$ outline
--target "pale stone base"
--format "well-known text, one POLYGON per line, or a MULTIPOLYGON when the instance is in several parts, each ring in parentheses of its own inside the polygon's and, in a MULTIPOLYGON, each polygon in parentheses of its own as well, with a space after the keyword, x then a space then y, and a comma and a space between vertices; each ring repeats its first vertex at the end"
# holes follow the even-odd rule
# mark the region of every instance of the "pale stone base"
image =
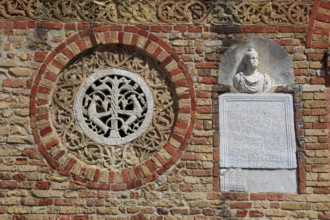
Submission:
POLYGON ((289 193, 297 193, 297 175, 295 169, 289 170, 249 170, 236 168, 234 169, 221 169, 221 175, 220 179, 221 183, 221 191, 229 191, 260 192, 266 192, 289 193))

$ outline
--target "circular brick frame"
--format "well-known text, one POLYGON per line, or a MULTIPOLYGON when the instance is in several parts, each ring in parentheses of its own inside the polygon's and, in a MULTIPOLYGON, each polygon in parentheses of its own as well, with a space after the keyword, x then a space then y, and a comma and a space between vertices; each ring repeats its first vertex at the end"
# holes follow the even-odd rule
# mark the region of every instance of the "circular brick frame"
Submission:
POLYGON ((152 34, 140 28, 133 26, 126 26, 118 28, 117 26, 100 26, 95 28, 83 31, 75 34, 62 43, 49 53, 41 66, 37 75, 34 80, 31 93, 30 106, 31 125, 34 138, 41 152, 53 169, 57 170, 62 175, 69 176, 73 179, 91 188, 106 189, 115 191, 136 188, 154 180, 161 175, 180 159, 189 142, 194 124, 196 115, 196 98, 192 80, 184 64, 168 43, 152 34), (131 168, 113 171, 86 164, 71 156, 62 144, 60 139, 52 127, 49 112, 49 107, 53 91, 56 85, 56 81, 59 74, 69 61, 86 50, 93 47, 108 44, 119 44, 135 46, 145 51, 157 60, 167 70, 174 85, 178 99, 178 114, 173 131, 167 143, 152 157, 142 163, 131 168))

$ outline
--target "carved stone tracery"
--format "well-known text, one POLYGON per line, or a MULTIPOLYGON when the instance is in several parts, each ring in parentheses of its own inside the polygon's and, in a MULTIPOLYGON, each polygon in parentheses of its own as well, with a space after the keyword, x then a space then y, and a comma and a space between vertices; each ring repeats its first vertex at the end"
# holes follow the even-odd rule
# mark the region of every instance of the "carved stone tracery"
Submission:
MULTIPOLYGON (((58 79, 57 84, 57 88, 54 90, 52 103, 50 108, 52 121, 56 131, 62 139, 62 142, 69 152, 88 164, 106 168, 119 169, 131 167, 136 165, 151 157, 155 153, 167 142, 172 130, 176 118, 175 113, 176 103, 175 94, 170 82, 165 71, 152 59, 142 52, 129 47, 119 47, 112 45, 107 48, 99 49, 84 56, 72 62, 63 70, 58 79), (152 94, 153 104, 154 108, 150 124, 145 129, 139 136, 129 142, 118 145, 112 145, 96 142, 91 138, 81 129, 78 121, 74 115, 74 107, 77 94, 82 83, 92 75, 97 72, 107 71, 116 68, 129 71, 141 77, 148 86, 152 94)), ((102 77, 98 80, 109 81, 127 81, 130 86, 134 88, 135 84, 125 77, 120 77, 109 79, 102 77)), ((140 94, 135 94, 133 99, 140 99, 139 103, 136 108, 142 107, 144 102, 148 100, 140 94)), ((95 84, 94 89, 87 89, 88 97, 96 90, 96 87, 103 84, 99 81, 95 84)), ((91 125, 91 129, 103 134, 101 126, 95 128, 95 120, 91 125)), ((98 112, 100 107, 109 110, 105 103, 99 102, 98 112)), ((90 106, 91 102, 87 102, 86 107, 90 106)), ((125 130, 134 129, 135 125, 125 130)), ((125 115, 125 121, 130 120, 125 115)), ((95 95, 95 101, 98 99, 95 95)))
POLYGON ((147 127, 151 120, 153 112, 153 100, 152 95, 148 87, 143 80, 133 73, 118 69, 107 69, 97 72, 85 80, 85 81, 80 87, 77 93, 74 105, 74 110, 78 123, 85 134, 96 142, 108 145, 119 145, 129 142, 139 136, 147 127))
POLYGON ((214 3, 214 7, 212 23, 217 25, 224 24, 232 23, 239 24, 256 24, 263 23, 268 25, 277 24, 300 24, 298 25, 308 24, 310 14, 311 10, 312 1, 245 1, 238 0, 234 1, 218 1, 214 3))
POLYGON ((165 22, 192 22, 197 23, 203 21, 208 15, 208 11, 205 5, 201 2, 196 0, 192 0, 192 1, 187 0, 185 1, 165 1, 159 4, 158 9, 158 14, 161 20, 165 22))
POLYGON ((208 22, 209 18, 214 25, 239 24, 265 24, 270 25, 283 24, 304 25, 308 24, 311 8, 313 1, 309 0, 289 1, 280 0, 278 1, 270 0, 260 1, 254 0, 250 1, 246 0, 222 0, 212 1, 208 0, 204 1, 200 0, 126 0, 121 1, 115 0, 58 0, 54 1, 36 0, 0 0, 0 14, 7 19, 16 19, 27 18, 35 20, 50 20, 55 19, 63 21, 73 21, 71 20, 94 22, 104 22, 155 23, 159 22, 172 23, 199 23, 208 22))

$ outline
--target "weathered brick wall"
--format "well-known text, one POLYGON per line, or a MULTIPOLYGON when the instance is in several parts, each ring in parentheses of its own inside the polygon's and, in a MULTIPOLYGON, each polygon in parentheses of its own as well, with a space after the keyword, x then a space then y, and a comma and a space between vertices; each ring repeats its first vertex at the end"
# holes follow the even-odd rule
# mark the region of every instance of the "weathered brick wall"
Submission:
MULTIPOLYGON (((325 56, 329 47, 330 11, 330 1, 315 1, 308 26, 264 25, 216 26, 207 23, 198 25, 188 24, 111 24, 107 25, 72 22, 57 22, 4 20, 0 21, 1 44, 0 71, 0 111, 2 116, 0 120, 0 219, 131 219, 234 219, 246 217, 246 219, 330 219, 330 178, 328 118, 329 90, 326 86, 326 61, 325 56), (192 80, 188 84, 196 97, 196 115, 188 119, 194 125, 190 139, 178 139, 187 144, 181 155, 172 160, 174 164, 165 168, 165 172, 153 179, 153 175, 141 186, 134 189, 111 188, 111 184, 101 187, 63 175, 49 164, 43 155, 33 133, 31 94, 43 66, 53 59, 55 50, 58 54, 76 38, 82 38, 82 44, 89 45, 93 36, 99 36, 106 33, 113 33, 119 43, 131 42, 135 40, 124 33, 134 33, 137 37, 146 34, 152 39, 161 39, 164 43, 163 47, 181 61, 192 80), (300 153, 298 174, 300 190, 299 194, 257 193, 220 193, 219 167, 218 96, 220 91, 218 84, 218 67, 224 53, 231 45, 242 39, 255 36, 270 39, 282 46, 292 59, 297 84, 302 86, 302 116, 304 123, 304 145, 297 148, 300 153)), ((69 57, 84 50, 81 46, 76 51, 70 46, 72 54, 64 53, 69 57)), ((47 94, 47 88, 38 92, 47 94)))

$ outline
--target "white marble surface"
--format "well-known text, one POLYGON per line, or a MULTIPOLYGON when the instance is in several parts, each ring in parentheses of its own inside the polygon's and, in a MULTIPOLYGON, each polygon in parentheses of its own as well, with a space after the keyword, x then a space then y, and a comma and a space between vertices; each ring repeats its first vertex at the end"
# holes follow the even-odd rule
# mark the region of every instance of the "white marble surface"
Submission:
POLYGON ((297 175, 295 169, 291 170, 248 170, 236 168, 234 169, 220 169, 221 174, 220 179, 221 187, 221 191, 226 192, 226 191, 245 192, 265 192, 288 193, 297 193, 297 175))
POLYGON ((296 148, 294 124, 293 103, 292 96, 288 94, 270 94, 266 93, 256 94, 236 94, 224 94, 219 97, 220 121, 220 164, 221 168, 260 168, 283 169, 289 169, 296 168, 296 148))

